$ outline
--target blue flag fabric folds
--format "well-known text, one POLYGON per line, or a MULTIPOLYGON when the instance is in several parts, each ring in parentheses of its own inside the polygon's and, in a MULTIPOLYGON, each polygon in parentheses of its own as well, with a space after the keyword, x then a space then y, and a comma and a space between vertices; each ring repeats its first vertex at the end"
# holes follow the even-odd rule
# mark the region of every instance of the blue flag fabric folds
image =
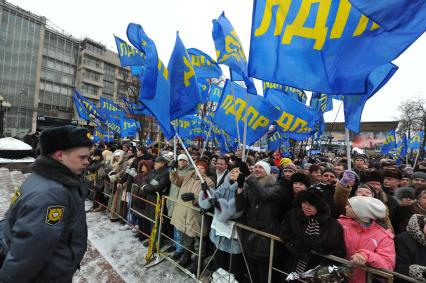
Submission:
POLYGON ((208 101, 212 103, 219 103, 222 93, 223 89, 218 86, 219 85, 213 84, 212 83, 211 89, 209 94, 209 98, 208 101))
POLYGON ((302 90, 293 87, 285 86, 280 84, 263 81, 263 90, 264 96, 267 96, 269 89, 273 89, 281 91, 282 93, 291 97, 297 101, 298 101, 305 104, 307 99, 307 97, 306 93, 302 90))
POLYGON ((382 88, 398 69, 396 65, 390 63, 384 65, 379 68, 375 69, 368 77, 367 84, 367 94, 357 95, 343 95, 345 123, 346 128, 347 128, 354 132, 359 133, 360 129, 360 123, 363 109, 368 99, 372 97, 376 92, 382 88))
POLYGON ((239 74, 245 82, 248 92, 253 94, 257 94, 256 89, 254 85, 253 80, 248 77, 247 72, 247 60, 240 40, 230 21, 226 18, 224 12, 218 18, 213 20, 213 28, 212 35, 216 50, 217 62, 220 64, 226 64, 234 72, 239 74))
POLYGON ((422 142, 424 138, 424 131, 419 131, 415 136, 410 139, 409 144, 409 149, 418 150, 420 149, 422 142))
POLYGON ((101 111, 91 102, 86 98, 82 96, 81 95, 77 90, 74 90, 74 96, 75 98, 83 108, 83 109, 86 114, 94 119, 98 119, 99 121, 103 122, 105 121, 105 117, 103 116, 101 111))
POLYGON ((100 98, 100 103, 101 107, 100 110, 102 114, 104 117, 115 116, 120 116, 122 111, 121 107, 112 101, 103 97, 100 98))
POLYGON ((90 121, 93 119, 86 113, 85 108, 75 94, 74 96, 73 94, 73 100, 78 114, 80 118, 86 121, 90 121))
POLYGON ((103 141, 107 142, 111 142, 114 141, 114 134, 115 133, 111 132, 109 134, 102 129, 103 128, 97 127, 95 129, 94 127, 93 137, 93 141, 96 142, 103 141))
POLYGON ((121 97, 122 102, 123 101, 128 113, 132 116, 137 115, 147 115, 151 116, 151 114, 147 109, 146 107, 141 104, 137 104, 130 101, 124 97, 121 97))
POLYGON ((131 66, 138 66, 140 67, 145 65, 145 58, 146 58, 145 54, 137 49, 136 49, 123 40, 116 36, 114 36, 118 52, 119 57, 121 64, 122 67, 131 66))
POLYGON ((401 165, 408 152, 408 140, 405 134, 404 134, 401 140, 397 143, 394 155, 398 166, 401 165))
POLYGON ((139 77, 141 81, 141 88, 139 94, 139 99, 142 103, 157 120, 166 139, 171 139, 174 135, 174 130, 170 123, 170 83, 168 71, 164 64, 157 56, 156 48, 154 43, 145 33, 140 25, 130 23, 127 30, 127 34, 130 41, 135 47, 146 54, 146 61, 144 74, 143 78, 139 77))
POLYGON ((140 98, 152 99, 157 92, 157 78, 159 71, 159 60, 155 44, 147 35, 144 31, 142 27, 138 24, 130 23, 127 29, 127 36, 132 45, 146 56, 145 63, 144 75, 140 77, 141 85, 140 98))
POLYGON ((266 98, 279 110, 276 121, 277 129, 294 139, 301 140, 309 137, 314 134, 317 129, 317 124, 321 121, 321 117, 320 113, 297 101, 288 96, 284 95, 279 91, 274 89, 270 89, 266 98))
POLYGON ((394 150, 396 147, 395 130, 392 130, 388 132, 383 143, 383 145, 381 149, 381 153, 385 154, 385 155, 390 153, 390 151, 394 150))
POLYGON ((172 124, 180 137, 183 139, 190 140, 194 140, 195 138, 199 138, 204 139, 204 126, 200 117, 191 115, 188 115, 181 117, 178 119, 172 121, 172 124))
POLYGON ((195 71, 196 76, 198 79, 205 78, 218 78, 222 75, 222 71, 216 61, 207 54, 200 50, 195 48, 188 48, 187 51, 190 57, 192 65, 195 71))
POLYGON ((230 136, 237 137, 236 119, 238 122, 238 126, 241 137, 243 132, 246 113, 248 110, 247 123, 247 137, 246 144, 249 145, 260 139, 263 134, 267 131, 269 126, 274 120, 279 113, 277 109, 262 96, 249 96, 249 101, 247 104, 247 90, 235 83, 229 80, 227 80, 224 87, 221 101, 213 119, 215 125, 225 130, 230 136))
POLYGON ((138 127, 137 122, 133 119, 128 119, 124 117, 121 117, 120 122, 120 126, 121 130, 120 134, 121 138, 129 137, 133 137, 136 136, 138 127))
POLYGON ((179 36, 177 31, 175 46, 173 51, 167 68, 170 74, 170 90, 171 94, 170 109, 170 119, 173 120, 182 116, 196 113, 198 104, 201 103, 201 97, 197 83, 197 78, 189 56, 184 45, 179 36))
POLYGON ((203 104, 204 102, 205 104, 208 99, 210 88, 210 79, 202 78, 204 79, 197 79, 197 83, 199 88, 199 90, 202 100, 203 104))
POLYGON ((314 109, 323 113, 333 110, 333 106, 332 97, 326 94, 313 92, 315 93, 312 93, 312 97, 310 103, 310 107, 314 109))
MULTIPOLYGON (((426 27, 425 4, 424 0, 414 0, 409 2, 422 2, 418 11, 410 9, 410 13, 417 15, 413 18, 407 17, 392 29, 381 27, 363 15, 346 0, 314 1, 289 1, 255 0, 251 34, 249 70, 249 75, 259 79, 294 86, 302 89, 331 94, 354 94, 367 93, 366 82, 369 75, 377 68, 388 63, 397 57, 424 32, 426 27)), ((388 6, 388 1, 382 0, 373 1, 361 0, 351 0, 351 2, 362 2, 369 3, 364 7, 377 6, 373 2, 384 6, 388 6)), ((405 8, 400 12, 406 14, 405 8)))

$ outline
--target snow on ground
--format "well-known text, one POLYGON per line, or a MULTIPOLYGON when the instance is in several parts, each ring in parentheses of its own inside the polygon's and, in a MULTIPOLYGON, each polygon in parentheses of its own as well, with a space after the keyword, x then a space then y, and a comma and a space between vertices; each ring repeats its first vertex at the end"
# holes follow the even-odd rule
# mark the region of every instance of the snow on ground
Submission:
POLYGON ((32 157, 25 157, 27 158, 17 159, 12 159, 0 158, 0 163, 32 163, 36 160, 32 157))
POLYGON ((29 145, 21 141, 10 137, 5 137, 7 138, 0 138, 0 150, 21 150, 19 151, 26 150, 32 150, 32 147, 29 145))

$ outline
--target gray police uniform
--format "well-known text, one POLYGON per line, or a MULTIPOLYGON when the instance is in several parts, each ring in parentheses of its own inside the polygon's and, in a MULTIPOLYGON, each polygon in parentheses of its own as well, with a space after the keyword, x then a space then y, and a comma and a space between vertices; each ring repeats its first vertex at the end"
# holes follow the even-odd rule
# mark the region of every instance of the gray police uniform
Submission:
POLYGON ((15 283, 28 282, 71 282, 73 275, 79 266, 87 247, 87 230, 84 200, 87 194, 80 184, 79 178, 75 175, 64 165, 48 156, 40 156, 34 163, 33 172, 15 194, 14 198, 5 218, 3 238, 0 247, 5 260, 0 269, 0 282, 11 282, 15 283))

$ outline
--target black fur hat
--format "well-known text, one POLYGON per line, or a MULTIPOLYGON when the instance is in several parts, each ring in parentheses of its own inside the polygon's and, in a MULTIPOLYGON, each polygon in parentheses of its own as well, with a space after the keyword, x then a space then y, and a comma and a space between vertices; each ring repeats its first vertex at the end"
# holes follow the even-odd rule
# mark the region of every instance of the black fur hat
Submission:
POLYGON ((38 146, 40 151, 40 154, 44 156, 55 152, 58 150, 66 150, 71 148, 82 147, 92 147, 92 142, 88 136, 88 130, 85 128, 68 125, 59 127, 49 128, 42 131, 39 137, 39 142, 38 146))
POLYGON ((308 190, 304 190, 298 193, 296 197, 296 202, 298 206, 301 206, 302 202, 307 202, 316 208, 318 212, 318 214, 325 214, 329 215, 330 211, 329 207, 327 203, 324 198, 324 196, 321 191, 315 188, 309 188, 308 190))
POLYGON ((292 183, 297 182, 303 183, 308 189, 311 185, 311 180, 309 176, 301 172, 295 172, 291 177, 291 179, 292 183))
POLYGON ((383 172, 378 170, 366 170, 361 172, 360 177, 362 183, 366 183, 372 181, 376 181, 382 183, 383 183, 383 172))

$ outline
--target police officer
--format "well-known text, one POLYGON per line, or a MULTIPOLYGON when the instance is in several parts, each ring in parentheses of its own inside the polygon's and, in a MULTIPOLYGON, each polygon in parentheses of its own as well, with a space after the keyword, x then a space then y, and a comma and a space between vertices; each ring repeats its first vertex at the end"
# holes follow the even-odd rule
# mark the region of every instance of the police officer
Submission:
POLYGON ((72 278, 84 255, 87 247, 87 230, 84 201, 87 194, 81 186, 79 175, 89 163, 89 158, 91 143, 86 129, 73 126, 64 126, 44 130, 39 137, 39 143, 40 155, 33 165, 33 172, 15 193, 12 199, 11 205, 5 217, 3 232, 0 236, 0 254, 3 260, 0 270, 0 282, 72 282, 72 278))

